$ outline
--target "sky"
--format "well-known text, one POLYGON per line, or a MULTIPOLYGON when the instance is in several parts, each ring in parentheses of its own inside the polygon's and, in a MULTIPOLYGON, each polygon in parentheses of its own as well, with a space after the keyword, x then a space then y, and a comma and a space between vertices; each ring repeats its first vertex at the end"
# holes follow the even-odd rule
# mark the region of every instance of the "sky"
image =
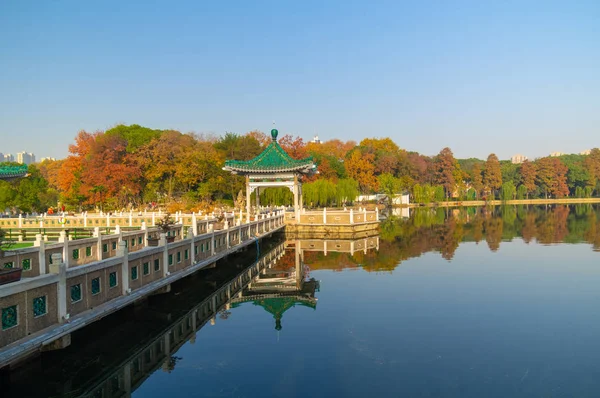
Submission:
POLYGON ((352 1, 260 1, 62 1, 0 0, 0 153, 33 152, 39 157, 64 158, 78 131, 104 130, 121 123, 220 135, 226 132, 244 133, 256 129, 268 132, 274 121, 281 134, 298 135, 309 141, 316 133, 322 139, 359 140, 368 137, 390 137, 402 148, 432 156, 448 145, 458 158, 485 157, 494 152, 503 160, 519 152, 533 159, 557 151, 575 153, 600 145, 600 0, 554 1, 352 1))

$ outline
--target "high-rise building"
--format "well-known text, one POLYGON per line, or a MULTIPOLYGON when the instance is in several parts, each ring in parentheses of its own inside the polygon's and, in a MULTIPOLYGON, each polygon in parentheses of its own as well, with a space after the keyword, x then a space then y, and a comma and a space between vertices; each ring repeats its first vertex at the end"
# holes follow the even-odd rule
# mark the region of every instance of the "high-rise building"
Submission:
POLYGON ((14 156, 11 154, 8 154, 4 155, 4 161, 7 162, 14 162, 15 160, 14 156))
POLYGON ((40 159, 40 163, 46 161, 56 161, 56 158, 52 157, 45 157, 40 159))
POLYGON ((33 153, 21 152, 17 154, 17 163, 28 165, 34 163, 35 163, 35 156, 33 153))
POLYGON ((320 140, 318 135, 315 135, 313 139, 310 141, 313 143, 320 144, 321 142, 321 140, 320 140))
POLYGON ((559 157, 564 155, 564 153, 563 152, 555 151, 556 152, 551 152, 549 156, 552 157, 559 157))
POLYGON ((514 164, 518 164, 522 163, 526 160, 529 159, 525 156, 520 154, 517 154, 511 157, 511 162, 514 164))

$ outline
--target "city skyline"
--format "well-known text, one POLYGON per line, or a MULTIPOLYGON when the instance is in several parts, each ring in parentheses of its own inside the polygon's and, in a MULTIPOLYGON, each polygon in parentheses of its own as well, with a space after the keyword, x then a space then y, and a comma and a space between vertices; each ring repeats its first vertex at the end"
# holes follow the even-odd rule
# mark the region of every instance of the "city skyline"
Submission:
POLYGON ((140 7, 135 4, 108 1, 74 6, 64 3, 33 5, 19 2, 4 6, 0 18, 1 47, 5 61, 0 65, 0 86, 4 95, 0 97, 0 135, 9 153, 20 150, 23 143, 13 142, 19 136, 33 152, 63 159, 78 130, 105 130, 119 123, 220 135, 227 131, 242 133, 256 129, 268 131, 273 119, 282 133, 291 133, 309 141, 317 133, 323 141, 335 138, 358 141, 367 137, 390 137, 403 148, 432 156, 449 146, 458 157, 484 157, 493 152, 507 160, 518 150, 533 158, 558 150, 571 154, 600 145, 597 140, 600 117, 596 109, 600 99, 600 52, 598 47, 600 2, 584 1, 574 3, 522 2, 483 3, 470 1, 417 3, 383 2, 368 5, 357 1, 239 4, 235 7, 226 4, 183 2, 176 7, 166 1, 140 7), (90 20, 104 20, 103 31, 88 28, 90 20))

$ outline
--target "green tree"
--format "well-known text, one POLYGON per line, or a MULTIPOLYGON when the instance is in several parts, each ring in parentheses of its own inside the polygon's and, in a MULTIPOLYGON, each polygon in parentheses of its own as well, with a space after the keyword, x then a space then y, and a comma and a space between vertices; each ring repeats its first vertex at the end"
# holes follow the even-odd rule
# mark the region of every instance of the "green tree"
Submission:
POLYGON ((504 183, 503 183, 501 191, 501 199, 502 201, 506 201, 515 199, 516 193, 516 188, 513 182, 512 181, 508 181, 504 183))
POLYGON ((336 203, 340 206, 344 205, 348 203, 353 203, 359 194, 359 187, 357 181, 350 179, 342 179, 337 181, 336 188, 336 203))
POLYGON ((130 153, 136 152, 137 149, 147 144, 154 139, 158 138, 162 134, 162 130, 155 130, 135 124, 127 126, 127 125, 120 124, 104 132, 108 136, 117 136, 123 139, 127 142, 126 150, 130 153))
POLYGON ((400 188, 400 180, 389 173, 385 173, 378 176, 379 191, 386 195, 388 200, 388 204, 391 205, 394 197, 399 192, 400 188))

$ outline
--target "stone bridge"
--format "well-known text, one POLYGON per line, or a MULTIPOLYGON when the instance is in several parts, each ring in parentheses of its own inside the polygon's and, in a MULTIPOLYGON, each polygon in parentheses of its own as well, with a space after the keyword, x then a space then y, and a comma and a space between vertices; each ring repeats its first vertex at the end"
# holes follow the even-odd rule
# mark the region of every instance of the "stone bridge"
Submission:
POLYGON ((170 290, 170 284, 205 267, 212 266, 218 260, 276 231, 283 229, 285 225, 283 212, 275 212, 246 223, 239 221, 232 227, 226 220, 220 228, 209 221, 197 221, 185 231, 183 225, 173 228, 170 234, 174 241, 169 244, 166 234, 161 234, 158 246, 149 246, 149 237, 158 231, 149 229, 125 232, 116 227, 113 234, 102 235, 97 226, 93 238, 70 240, 64 233, 60 242, 47 245, 39 235, 35 247, 11 253, 0 259, 3 268, 21 267, 23 277, 20 281, 0 286, 0 308, 2 316, 2 326, 0 332, 0 367, 16 362, 20 359, 37 351, 64 347, 70 345, 70 333, 150 295, 170 290))

